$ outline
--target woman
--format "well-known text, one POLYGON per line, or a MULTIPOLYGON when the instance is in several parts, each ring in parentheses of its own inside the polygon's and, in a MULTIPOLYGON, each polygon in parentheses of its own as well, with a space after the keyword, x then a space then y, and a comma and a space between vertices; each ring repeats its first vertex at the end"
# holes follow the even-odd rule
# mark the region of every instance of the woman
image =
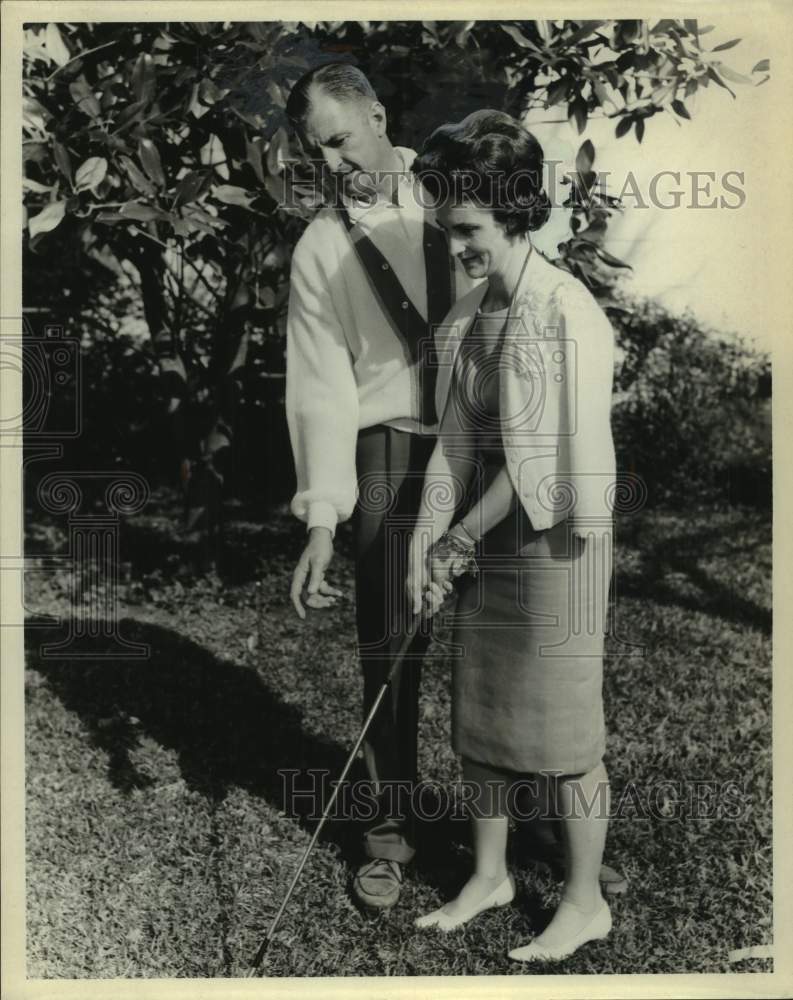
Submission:
POLYGON ((510 903, 516 889, 506 866, 509 799, 517 779, 541 775, 563 821, 566 875, 562 900, 548 927, 530 943, 509 953, 517 961, 562 959, 586 941, 606 937, 612 921, 598 881, 607 828, 608 780, 602 760, 605 743, 601 689, 605 614, 611 570, 611 502, 614 486, 614 453, 610 425, 614 335, 605 316, 581 282, 547 262, 532 245, 529 234, 547 221, 551 206, 542 188, 542 150, 537 140, 508 115, 487 109, 437 129, 426 142, 413 169, 437 204, 437 219, 470 278, 486 278, 455 304, 443 324, 449 336, 438 357, 455 360, 438 379, 438 412, 443 414, 438 442, 427 469, 421 506, 411 544, 408 595, 417 614, 425 597, 434 612, 456 577, 475 556, 479 574, 461 576, 453 640, 465 650, 454 667, 452 726, 454 749, 462 756, 464 780, 475 793, 471 803, 476 870, 455 899, 417 921, 418 926, 451 930, 488 908, 510 903), (451 528, 455 510, 464 510, 473 492, 477 500, 451 528))

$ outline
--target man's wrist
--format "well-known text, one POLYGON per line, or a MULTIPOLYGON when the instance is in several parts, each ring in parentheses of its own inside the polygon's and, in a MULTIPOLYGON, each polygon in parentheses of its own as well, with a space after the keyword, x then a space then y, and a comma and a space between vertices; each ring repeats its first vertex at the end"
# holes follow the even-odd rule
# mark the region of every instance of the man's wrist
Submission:
POLYGON ((310 533, 314 528, 326 528, 330 533, 332 539, 334 537, 336 528, 338 521, 338 516, 335 508, 331 503, 324 501, 313 501, 309 506, 307 520, 307 529, 310 533))

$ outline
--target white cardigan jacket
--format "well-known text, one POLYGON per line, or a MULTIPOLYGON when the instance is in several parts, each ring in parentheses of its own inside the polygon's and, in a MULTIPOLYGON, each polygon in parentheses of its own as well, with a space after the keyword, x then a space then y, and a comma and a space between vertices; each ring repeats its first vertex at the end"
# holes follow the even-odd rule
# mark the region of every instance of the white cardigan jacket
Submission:
MULTIPOLYGON (((582 528, 606 524, 612 517, 616 484, 615 457, 610 421, 615 339, 611 325, 589 290, 577 279, 549 262, 534 248, 513 299, 499 363, 500 431, 511 481, 536 531, 545 529, 568 517, 582 528)), ((440 349, 436 399, 438 413, 442 413, 441 438, 452 433, 448 428, 466 422, 458 402, 459 393, 450 391, 458 348, 471 327, 488 285, 484 281, 458 300, 446 317, 440 349)))

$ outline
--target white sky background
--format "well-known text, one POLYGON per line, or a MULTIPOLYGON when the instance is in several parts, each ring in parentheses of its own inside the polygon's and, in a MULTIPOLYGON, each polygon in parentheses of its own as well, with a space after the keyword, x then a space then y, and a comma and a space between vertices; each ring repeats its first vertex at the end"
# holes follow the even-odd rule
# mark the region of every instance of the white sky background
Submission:
MULTIPOLYGON (((542 144, 547 159, 567 160, 572 168, 579 145, 589 137, 596 148, 595 170, 609 171, 609 193, 620 194, 628 171, 633 172, 645 202, 649 203, 650 180, 661 170, 681 172, 680 190, 686 191, 679 208, 636 208, 636 199, 628 194, 623 214, 612 217, 604 247, 633 266, 633 272, 626 272, 626 290, 654 297, 676 314, 688 308, 707 325, 724 332, 735 331, 763 350, 771 350, 773 333, 767 321, 767 299, 762 290, 763 257, 775 251, 767 242, 774 183, 787 183, 787 162, 774 162, 781 145, 768 111, 774 68, 771 62, 772 79, 759 87, 730 83, 736 98, 713 82, 687 102, 693 120, 676 123, 675 116, 667 111, 648 120, 641 145, 632 131, 618 140, 614 135, 616 120, 591 120, 581 137, 570 124, 539 124, 540 120, 564 118, 565 104, 534 114, 525 122, 542 144), (721 179, 727 171, 743 171, 745 200, 741 208, 693 208, 689 171, 711 171, 717 175, 708 195, 698 196, 704 205, 723 194, 732 205, 739 199, 724 188, 721 179)), ((729 67, 749 77, 753 66, 771 53, 762 17, 754 21, 716 14, 700 23, 713 23, 715 28, 701 39, 706 49, 739 36, 741 44, 716 55, 729 67)), ((543 249, 559 240, 566 221, 559 219, 534 236, 543 249)), ((672 205, 671 192, 678 187, 670 177, 659 184, 659 200, 672 205)))

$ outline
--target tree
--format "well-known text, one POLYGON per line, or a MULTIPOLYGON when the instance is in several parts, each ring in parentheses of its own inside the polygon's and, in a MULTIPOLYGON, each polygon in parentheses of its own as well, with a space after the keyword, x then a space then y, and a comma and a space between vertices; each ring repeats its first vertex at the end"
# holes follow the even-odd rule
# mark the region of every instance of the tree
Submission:
MULTIPOLYGON (((413 145, 439 122, 489 104, 519 115, 534 107, 560 106, 581 133, 593 113, 613 117, 618 137, 633 129, 640 142, 651 117, 663 112, 688 120, 687 102, 698 88, 716 84, 734 95, 730 83, 764 82, 768 60, 756 64, 753 82, 723 65, 720 53, 738 43, 736 39, 707 51, 701 40, 710 29, 692 20, 665 20, 645 21, 141 23, 131 31, 127 24, 99 23, 28 25, 25 31, 23 137, 27 247, 34 253, 44 240, 90 256, 112 270, 135 276, 170 418, 174 464, 178 462, 186 494, 186 528, 217 527, 224 473, 233 440, 235 406, 257 332, 271 359, 281 353, 291 249, 319 203, 318 193, 299 183, 300 173, 286 168, 300 155, 290 141, 283 109, 289 88, 308 67, 340 57, 358 62, 389 109, 393 134, 413 145)), ((620 204, 595 186, 595 147, 584 141, 570 183, 574 235, 563 248, 560 263, 585 281, 609 308, 614 269, 624 266, 602 247, 610 216, 620 204)))

